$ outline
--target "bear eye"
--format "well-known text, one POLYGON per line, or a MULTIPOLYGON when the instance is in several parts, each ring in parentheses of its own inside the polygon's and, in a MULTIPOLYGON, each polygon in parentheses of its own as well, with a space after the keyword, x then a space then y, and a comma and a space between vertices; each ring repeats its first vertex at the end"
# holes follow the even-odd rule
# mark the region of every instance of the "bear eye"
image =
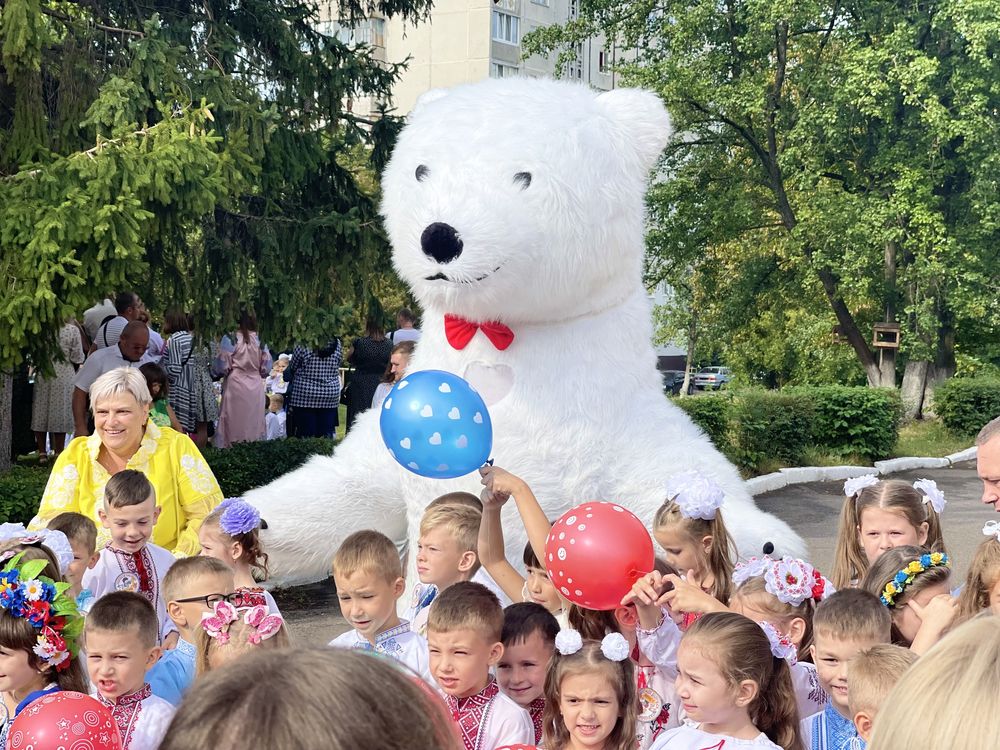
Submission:
POLYGON ((532 179, 531 173, 527 172, 519 172, 514 175, 514 182, 520 185, 523 190, 530 186, 532 179))
POLYGON ((418 165, 415 171, 415 177, 418 182, 422 182, 429 174, 429 168, 422 164, 418 165))

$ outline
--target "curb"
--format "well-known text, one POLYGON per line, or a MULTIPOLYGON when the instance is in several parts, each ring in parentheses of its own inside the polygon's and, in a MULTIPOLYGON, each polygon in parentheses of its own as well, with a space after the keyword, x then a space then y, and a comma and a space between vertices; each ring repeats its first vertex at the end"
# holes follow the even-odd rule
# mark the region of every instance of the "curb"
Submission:
POLYGON ((880 475, 884 475, 917 469, 945 468, 957 463, 972 460, 977 456, 977 450, 974 446, 965 450, 941 458, 929 457, 903 457, 875 462, 874 467, 865 466, 798 467, 782 469, 776 472, 745 480, 745 485, 752 496, 755 496, 781 489, 787 486, 813 482, 832 481, 839 481, 874 473, 880 475))

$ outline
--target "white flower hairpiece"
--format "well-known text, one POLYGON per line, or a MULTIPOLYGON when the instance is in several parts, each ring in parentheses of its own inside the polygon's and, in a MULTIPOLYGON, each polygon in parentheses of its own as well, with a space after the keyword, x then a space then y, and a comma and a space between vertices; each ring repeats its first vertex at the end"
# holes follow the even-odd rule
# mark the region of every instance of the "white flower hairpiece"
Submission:
POLYGON ((74 559, 72 548, 66 535, 61 531, 46 529, 35 531, 28 531, 22 523, 5 523, 0 525, 0 542, 16 541, 22 545, 41 543, 51 550, 56 559, 61 573, 65 574, 74 559))
POLYGON ((682 515, 687 518, 697 518, 703 520, 710 521, 714 519, 725 498, 725 494, 721 487, 712 480, 697 471, 692 470, 677 474, 669 478, 666 483, 666 493, 677 505, 682 515))
POLYGON ((937 514, 942 513, 947 503, 944 494, 938 487, 934 480, 926 479, 918 479, 913 485, 914 489, 923 492, 925 496, 923 501, 925 504, 929 502, 937 514))
POLYGON ((773 656, 784 660, 792 667, 797 661, 797 651, 796 647, 789 637, 780 633, 771 623, 766 621, 758 623, 767 637, 770 644, 770 649, 773 656))
POLYGON ((1000 542, 1000 524, 996 521, 992 520, 987 522, 986 522, 982 530, 983 536, 993 536, 1000 542))
POLYGON ((762 557, 758 557, 754 556, 745 561, 738 562, 734 570, 732 576, 733 583, 737 586, 741 585, 749 579, 763 576, 765 572, 775 561, 771 558, 766 556, 762 557))
POLYGON ((878 477, 874 474, 867 474, 862 476, 849 479, 845 481, 843 490, 846 497, 853 498, 862 490, 879 482, 878 477))
POLYGON ((603 654, 608 660, 616 662, 623 661, 629 657, 630 649, 628 642, 624 636, 620 633, 608 633, 601 642, 601 650, 603 654))
POLYGON ((556 649, 561 655, 566 656, 576 653, 582 648, 583 642, 581 634, 577 630, 571 629, 563 629, 557 634, 555 640, 555 645, 556 649))

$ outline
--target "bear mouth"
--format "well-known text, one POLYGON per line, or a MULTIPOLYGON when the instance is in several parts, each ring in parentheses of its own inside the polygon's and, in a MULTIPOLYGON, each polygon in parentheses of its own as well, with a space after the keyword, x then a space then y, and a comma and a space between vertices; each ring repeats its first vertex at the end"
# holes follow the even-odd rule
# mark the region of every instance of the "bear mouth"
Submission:
POLYGON ((503 263, 490 272, 481 276, 468 280, 457 280, 452 278, 441 272, 439 272, 431 276, 425 277, 425 281, 444 281, 452 283, 463 284, 467 285, 480 282, 490 277, 499 271, 503 267, 503 263))

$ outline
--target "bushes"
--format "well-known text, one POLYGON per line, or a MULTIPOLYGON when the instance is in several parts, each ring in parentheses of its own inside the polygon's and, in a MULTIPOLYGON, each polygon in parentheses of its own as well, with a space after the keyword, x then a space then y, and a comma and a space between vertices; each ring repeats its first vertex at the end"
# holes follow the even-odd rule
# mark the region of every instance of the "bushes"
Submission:
POLYGON ((672 402, 686 412, 697 425, 703 429, 717 447, 722 451, 727 445, 727 435, 730 419, 731 398, 727 393, 701 397, 673 398, 672 402))
POLYGON ((313 454, 332 455, 334 441, 326 438, 288 438, 279 440, 235 444, 223 450, 207 449, 204 455, 221 486, 224 497, 238 496, 249 490, 263 485, 301 465, 313 454))
POLYGON ((898 439, 899 422, 902 412, 900 395, 897 390, 885 388, 852 387, 831 385, 825 386, 789 388, 785 392, 804 395, 813 404, 812 442, 818 447, 837 456, 860 456, 869 460, 878 460, 889 456, 898 439))
POLYGON ((952 378, 939 386, 934 392, 934 410, 948 429, 957 435, 967 437, 974 437, 985 424, 1000 414, 1000 380, 989 378, 952 378))
POLYGON ((17 466, 0 476, 0 523, 28 523, 35 514, 48 479, 49 466, 27 467, 17 466))
POLYGON ((775 391, 743 391, 734 398, 729 434, 730 457, 742 468, 755 471, 772 469, 775 462, 785 465, 796 465, 800 463, 810 442, 813 411, 811 399, 806 395, 775 391))

